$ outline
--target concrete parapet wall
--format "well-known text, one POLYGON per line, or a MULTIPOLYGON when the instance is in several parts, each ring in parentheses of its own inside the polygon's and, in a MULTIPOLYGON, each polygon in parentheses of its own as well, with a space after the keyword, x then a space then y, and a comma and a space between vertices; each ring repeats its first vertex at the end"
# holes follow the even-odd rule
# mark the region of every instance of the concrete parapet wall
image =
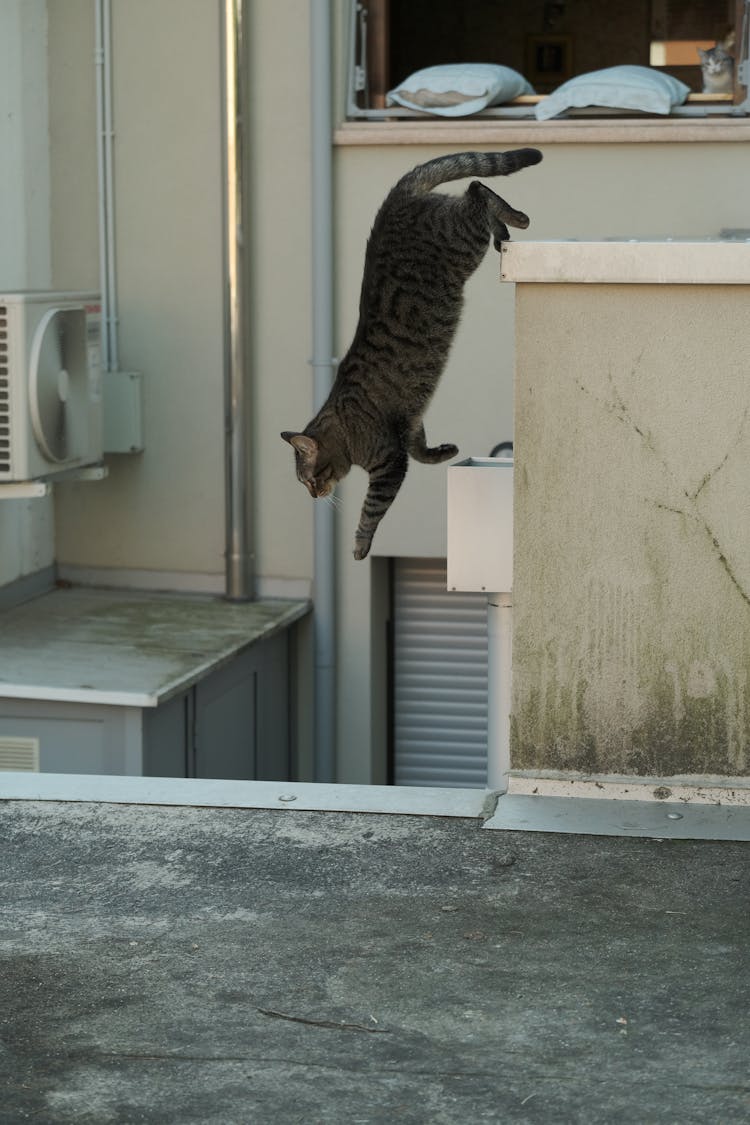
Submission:
POLYGON ((750 413, 748 287, 743 285, 569 284, 517 284, 516 484, 515 513, 512 764, 517 769, 554 769, 667 776, 674 774, 747 775, 750 771, 750 499, 750 413))

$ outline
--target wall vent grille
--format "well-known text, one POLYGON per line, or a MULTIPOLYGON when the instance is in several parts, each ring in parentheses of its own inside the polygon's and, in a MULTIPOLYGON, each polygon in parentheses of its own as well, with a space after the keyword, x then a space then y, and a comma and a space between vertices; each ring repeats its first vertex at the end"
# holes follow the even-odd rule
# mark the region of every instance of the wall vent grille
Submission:
POLYGON ((40 772, 39 758, 40 743, 38 738, 31 738, 8 736, 0 736, 0 771, 13 771, 40 772))
POLYGON ((9 473, 11 456, 10 443, 10 387, 8 331, 8 311, 6 306, 0 304, 0 475, 9 473))

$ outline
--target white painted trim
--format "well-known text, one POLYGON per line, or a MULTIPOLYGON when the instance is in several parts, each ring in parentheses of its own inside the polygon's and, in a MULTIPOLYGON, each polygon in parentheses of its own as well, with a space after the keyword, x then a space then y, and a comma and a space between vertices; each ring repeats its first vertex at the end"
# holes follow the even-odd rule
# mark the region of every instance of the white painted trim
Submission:
POLYGON ((0 774, 0 800, 44 801, 268 809, 440 816, 481 819, 492 813, 496 795, 475 789, 460 789, 274 782, 39 773, 5 772, 0 774))
POLYGON ((26 481, 22 482, 0 482, 0 500, 33 499, 48 496, 51 491, 51 483, 47 481, 26 481))
POLYGON ((224 594, 224 577, 222 572, 216 574, 101 567, 87 567, 58 563, 58 575, 61 580, 70 582, 77 586, 105 587, 119 589, 144 590, 159 592, 174 592, 219 595, 224 594))
MULTIPOLYGON (((179 572, 128 568, 87 567, 62 563, 58 565, 58 578, 78 586, 102 587, 160 592, 196 593, 222 596, 225 591, 224 573, 179 572)), ((255 596, 261 599, 308 600, 312 597, 312 581, 308 578, 283 578, 256 576, 255 585, 255 596)))
POLYGON ((0 698, 6 699, 45 701, 49 702, 87 704, 91 705, 144 708, 154 708, 178 692, 182 686, 169 684, 160 694, 141 691, 119 691, 91 688, 57 687, 44 683, 17 683, 3 681, 0 688, 0 698))
POLYGON ((637 118, 561 119, 544 122, 526 118, 513 120, 506 118, 419 120, 349 121, 343 123, 334 131, 334 146, 414 145, 442 146, 453 145, 461 148, 564 144, 722 143, 731 142, 746 143, 750 136, 750 124, 746 117, 637 118))
POLYGON ((681 284, 750 284, 750 241, 708 240, 669 240, 663 241, 587 241, 509 242, 502 245, 501 280, 518 283, 681 284))

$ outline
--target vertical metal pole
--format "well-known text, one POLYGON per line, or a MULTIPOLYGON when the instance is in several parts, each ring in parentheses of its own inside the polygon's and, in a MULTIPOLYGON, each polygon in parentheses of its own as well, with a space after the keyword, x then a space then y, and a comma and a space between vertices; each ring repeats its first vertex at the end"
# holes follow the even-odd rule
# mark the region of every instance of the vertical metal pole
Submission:
POLYGON ((102 354, 102 367, 107 371, 112 371, 110 343, 108 280, 108 266, 106 168, 106 151, 104 121, 105 56, 107 49, 105 45, 104 32, 103 0, 96 0, 95 9, 95 66, 96 88, 98 190, 99 273, 102 309, 101 320, 102 354))
POLYGON ((511 669, 512 665, 512 596, 509 592, 488 595, 488 766, 487 783, 488 789, 503 792, 507 790, 510 759, 511 669))
POLYGON ((102 81, 103 97, 103 123, 105 154, 104 162, 106 205, 107 307, 106 314, 108 321, 108 370, 119 371, 119 329, 117 287, 115 225, 114 148, 113 100, 112 83, 112 61, 111 0, 104 0, 102 17, 103 55, 102 81))
POLYGON ((225 577, 226 597, 231 600, 248 600, 252 599, 254 558, 250 527, 249 378, 247 367, 247 339, 245 310, 246 270, 244 175, 244 115, 248 109, 245 91, 245 31, 247 19, 247 0, 220 0, 222 16, 223 155, 224 171, 224 257, 225 261, 224 308, 225 476, 226 500, 226 558, 225 577))
MULTIPOLYGON (((331 33, 330 0, 311 0, 310 12, 311 24, 311 170, 313 367, 314 375, 314 412, 318 410, 328 396, 334 376, 333 342, 332 135, 331 110, 331 33)), ((314 628, 315 665, 315 731, 314 764, 316 781, 329 783, 335 780, 336 655, 335 582, 335 544, 332 506, 318 502, 314 508, 314 628)))
POLYGON ((105 371, 115 371, 119 369, 116 253, 115 224, 114 143, 112 76, 112 21, 111 0, 95 0, 95 52, 97 139, 99 244, 101 313, 102 366, 105 371))

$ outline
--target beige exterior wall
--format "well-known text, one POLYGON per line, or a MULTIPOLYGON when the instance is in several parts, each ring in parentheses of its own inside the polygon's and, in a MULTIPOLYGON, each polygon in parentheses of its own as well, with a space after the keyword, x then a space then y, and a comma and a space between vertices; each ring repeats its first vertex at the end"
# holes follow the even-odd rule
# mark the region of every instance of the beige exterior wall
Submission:
MULTIPOLYGON (((68 574, 223 589, 224 541, 222 274, 219 5, 199 0, 112 0, 120 367, 144 372, 146 450, 141 456, 109 458, 110 478, 100 484, 57 486, 55 557, 68 574)), ((252 440, 257 575, 276 592, 308 590, 312 579, 312 503, 294 478, 290 451, 278 436, 282 429, 304 426, 311 414, 309 44, 309 6, 296 0, 259 0, 250 4, 248 36, 251 351, 254 386, 252 440)), ((506 185, 509 199, 531 215, 530 238, 711 234, 745 224, 750 172, 746 145, 727 143, 569 144, 548 125, 542 135, 531 125, 484 135, 483 147, 508 148, 545 136, 545 163, 519 174, 506 185)), ((356 469, 342 487, 343 505, 337 518, 339 622, 339 777, 349 782, 382 778, 385 721, 384 600, 386 555, 445 555, 445 469, 412 465, 404 489, 376 536, 373 561, 353 563, 350 548, 366 481, 356 469)), ((98 274, 93 36, 94 0, 48 0, 49 66, 50 276, 38 283, 65 287, 96 286, 98 274)), ((498 258, 492 251, 467 288, 465 314, 445 377, 427 417, 428 434, 436 441, 455 440, 464 456, 482 454, 512 433, 514 351, 512 288, 498 285, 498 258)), ((383 126, 371 133, 378 143, 335 147, 335 339, 341 355, 354 329, 365 243, 375 212, 393 180, 412 165, 452 148, 478 147, 471 131, 447 145, 415 133, 414 143, 384 144, 383 126)), ((346 35, 342 4, 335 4, 335 121, 342 113, 346 35)), ((0 584, 17 575, 17 535, 0 522, 0 584)), ((305 640, 298 681, 310 684, 309 643, 305 640)), ((36 525, 52 559, 52 518, 36 525)))
MULTIPOLYGON (((112 4, 116 228, 120 369, 143 371, 146 452, 141 455, 109 458, 110 477, 100 484, 69 485, 57 488, 57 562, 64 565, 219 575, 223 569, 223 463, 220 103, 218 99, 219 39, 216 7, 196 0, 129 0, 112 4)), ((55 187, 55 267, 61 283, 82 270, 75 243, 62 220, 79 177, 60 132, 52 141, 55 187)), ((91 150, 97 132, 93 94, 93 6, 79 10, 87 31, 75 40, 88 97, 60 64, 51 75, 77 103, 76 129, 85 128, 91 150)), ((85 232, 86 272, 98 278, 98 265, 92 254, 92 228, 96 237, 96 187, 89 158, 85 214, 76 206, 71 212, 85 232)), ((70 45, 71 31, 66 19, 59 20, 60 41, 50 49, 56 55, 70 45)))
POLYGON ((61 4, 48 1, 49 158, 51 166, 50 225, 51 231, 52 285, 58 289, 85 291, 99 290, 97 168, 94 45, 94 0, 66 0, 61 4))
POLYGON ((251 3, 250 52, 251 163, 250 180, 253 312, 251 326, 255 395, 254 425, 255 509, 259 575, 287 579, 312 579, 312 504, 294 477, 290 447, 279 438, 281 430, 301 429, 310 418, 313 394, 311 319, 310 85, 308 4, 282 0, 282 3, 251 3))
MULTIPOLYGON (((224 538, 221 111, 219 6, 198 0, 114 0, 113 11, 116 235, 120 368, 143 371, 146 450, 141 456, 109 458, 110 478, 97 487, 68 485, 58 490, 58 561, 67 568, 107 568, 183 574, 217 590, 222 589, 224 538)), ((298 489, 289 488, 288 458, 277 433, 310 412, 308 49, 305 6, 289 2, 252 4, 248 31, 249 259, 251 299, 250 349, 254 380, 253 454, 258 575, 310 581, 312 516, 298 489)), ((62 128, 51 139, 56 174, 53 200, 55 273, 60 285, 87 284, 98 276, 96 229, 95 109, 92 66, 93 4, 89 1, 53 21, 51 55, 56 61, 51 77, 55 102, 73 107, 71 131, 84 156, 82 174, 62 128), (80 67, 66 65, 75 51, 80 67), (72 232, 83 231, 82 249, 72 232)))

